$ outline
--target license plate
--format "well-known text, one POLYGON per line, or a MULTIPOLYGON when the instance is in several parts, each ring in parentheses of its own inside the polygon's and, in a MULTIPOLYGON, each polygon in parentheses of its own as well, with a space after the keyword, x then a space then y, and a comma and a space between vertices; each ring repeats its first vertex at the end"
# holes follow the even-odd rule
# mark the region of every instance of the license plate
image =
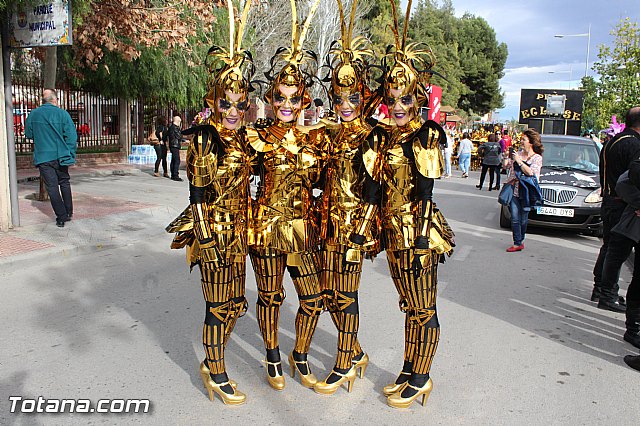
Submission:
POLYGON ((542 206, 537 208, 537 213, 541 215, 548 215, 568 217, 574 217, 574 209, 559 208, 542 206))

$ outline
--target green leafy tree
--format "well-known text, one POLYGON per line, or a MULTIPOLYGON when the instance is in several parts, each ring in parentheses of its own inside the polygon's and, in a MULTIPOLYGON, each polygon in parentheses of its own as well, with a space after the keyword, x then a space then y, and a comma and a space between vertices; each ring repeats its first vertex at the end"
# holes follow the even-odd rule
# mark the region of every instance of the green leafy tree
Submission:
POLYGON ((594 63, 593 69, 599 76, 599 81, 588 78, 582 78, 582 87, 585 92, 585 101, 583 111, 583 126, 585 130, 593 128, 597 130, 608 127, 611 122, 612 115, 616 115, 619 121, 623 120, 628 109, 637 105, 640 98, 640 31, 637 21, 626 18, 617 23, 611 33, 615 38, 612 45, 603 45, 599 46, 598 60, 594 63))
POLYGON ((456 19, 451 1, 445 1, 442 6, 432 0, 420 0, 410 18, 409 35, 412 41, 424 43, 428 45, 434 53, 436 58, 436 64, 433 70, 438 73, 433 76, 432 83, 443 88, 443 104, 457 107, 460 97, 467 91, 462 82, 463 74, 458 51, 458 31, 456 19))
POLYGON ((504 68, 508 54, 506 43, 498 43, 495 32, 483 18, 474 16, 467 13, 459 20, 458 43, 460 62, 463 71, 462 82, 466 87, 466 92, 462 94, 458 104, 463 110, 476 112, 481 115, 504 106, 504 94, 500 91, 499 81, 504 75, 504 68))

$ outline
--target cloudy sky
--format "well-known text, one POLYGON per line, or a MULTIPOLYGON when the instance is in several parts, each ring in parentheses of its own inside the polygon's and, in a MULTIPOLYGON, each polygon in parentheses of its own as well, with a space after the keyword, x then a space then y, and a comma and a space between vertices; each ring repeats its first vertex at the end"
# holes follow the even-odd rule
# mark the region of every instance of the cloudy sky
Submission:
MULTIPOLYGON (((507 43, 509 53, 505 69, 505 75, 500 82, 502 90, 506 93, 505 108, 499 111, 499 121, 518 117, 520 88, 537 88, 560 89, 577 88, 580 78, 584 76, 587 51, 587 37, 576 37, 554 38, 555 34, 586 34, 591 23, 591 34, 589 64, 590 68, 596 58, 599 45, 612 43, 613 38, 609 33, 620 20, 626 17, 636 20, 640 19, 640 0, 494 0, 452 0, 457 16, 461 16, 467 11, 476 16, 481 16, 495 29, 498 41, 507 43)), ((593 75, 593 71, 589 70, 589 75, 593 75)))

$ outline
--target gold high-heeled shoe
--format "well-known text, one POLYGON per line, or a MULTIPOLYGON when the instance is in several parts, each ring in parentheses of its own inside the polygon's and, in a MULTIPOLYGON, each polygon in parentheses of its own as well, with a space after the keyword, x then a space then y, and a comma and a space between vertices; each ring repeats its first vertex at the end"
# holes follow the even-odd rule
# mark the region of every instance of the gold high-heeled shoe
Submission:
POLYGON ((222 401, 226 405, 240 405, 246 402, 246 395, 235 388, 232 387, 234 393, 229 394, 222 390, 222 386, 229 385, 231 384, 227 381, 219 384, 214 382, 210 376, 206 376, 202 375, 203 384, 208 393, 209 398, 212 402, 214 399, 214 394, 218 394, 222 401))
MULTIPOLYGON (((388 397, 401 390, 408 381, 408 378, 407 381, 398 384, 394 382, 383 387, 383 391, 384 395, 388 397)), ((402 371, 401 370, 400 375, 411 376, 411 373, 402 371)))
POLYGON ((291 377, 294 378, 295 376, 295 372, 297 371, 299 375, 301 380, 301 384, 305 387, 310 388, 310 389, 315 387, 313 386, 317 383, 317 379, 313 373, 311 373, 308 362, 306 361, 296 361, 293 357, 293 353, 290 354, 288 358, 290 366, 291 372, 291 377), (300 370, 298 369, 297 364, 306 364, 307 368, 308 374, 302 374, 300 370))
POLYGON ((422 395, 422 406, 425 406, 427 400, 433 388, 432 380, 430 378, 423 387, 419 388, 412 385, 407 382, 403 389, 399 391, 388 397, 387 401, 389 406, 396 408, 407 408, 417 399, 422 395), (404 389, 411 388, 418 392, 414 395, 404 399, 401 395, 404 389))
POLYGON ((278 373, 278 367, 279 365, 282 369, 281 365, 281 361, 275 362, 270 362, 266 360, 262 360, 267 370, 267 376, 268 382, 271 387, 276 390, 281 391, 285 388, 285 383, 284 376, 278 373), (273 366, 276 376, 274 377, 270 376, 268 366, 269 365, 273 366))
POLYGON ((347 392, 351 392, 352 390, 353 384, 356 378, 357 372, 356 366, 354 364, 346 373, 342 374, 333 370, 329 376, 324 381, 318 382, 314 385, 314 389, 317 393, 327 395, 331 395, 335 393, 339 387, 343 385, 346 381, 348 384, 347 392), (331 376, 331 374, 335 374, 341 378, 332 383, 327 383, 327 379, 331 376))
MULTIPOLYGON (((200 365, 200 373, 204 381, 210 374, 210 370, 203 360, 200 365)), ((238 383, 233 380, 229 379, 229 383, 234 389, 237 388, 237 384, 238 383)))
POLYGON ((364 353, 363 354, 362 358, 359 359, 361 360, 353 360, 352 362, 356 370, 356 374, 358 368, 360 369, 360 373, 359 375, 361 379, 362 379, 367 368, 369 363, 369 359, 368 354, 364 353))

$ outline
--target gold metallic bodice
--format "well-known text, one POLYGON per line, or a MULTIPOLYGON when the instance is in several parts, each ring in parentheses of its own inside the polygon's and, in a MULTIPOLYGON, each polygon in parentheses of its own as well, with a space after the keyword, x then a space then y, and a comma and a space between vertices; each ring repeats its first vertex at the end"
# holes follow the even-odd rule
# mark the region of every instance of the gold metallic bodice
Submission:
MULTIPOLYGON (((402 128, 394 126, 385 126, 391 135, 388 142, 382 151, 382 187, 383 197, 381 211, 382 228, 387 250, 401 250, 413 248, 416 237, 428 232, 428 226, 425 222, 423 203, 419 201, 414 201, 414 189, 418 173, 430 178, 438 177, 441 172, 441 158, 437 145, 424 147, 416 136, 422 125, 420 119, 415 119, 402 128), (413 158, 406 157, 403 144, 411 143, 410 149, 414 153, 413 158)), ((433 136, 429 135, 428 140, 432 142, 433 136)))
MULTIPOLYGON (((194 222, 201 222, 205 229, 205 236, 214 240, 206 246, 215 248, 223 258, 239 261, 243 261, 247 253, 248 202, 249 198, 248 186, 251 169, 251 160, 248 147, 241 132, 230 131, 222 126, 215 126, 222 144, 202 143, 202 133, 196 133, 187 153, 187 175, 191 184, 204 189, 204 200, 196 209, 196 218, 190 205, 172 224, 173 228, 169 232, 185 232, 189 231, 193 234, 187 243, 189 247, 188 258, 192 264, 201 259, 201 252, 197 232, 194 228, 194 222)), ((185 239, 185 235, 178 235, 181 239, 185 239)))
POLYGON ((286 126, 277 123, 262 129, 248 129, 247 135, 250 144, 255 150, 263 155, 262 163, 258 165, 262 170, 260 186, 257 199, 254 204, 248 244, 264 248, 274 248, 287 253, 297 253, 309 250, 317 241, 318 225, 313 214, 312 201, 312 185, 318 180, 323 160, 324 126, 312 128, 306 127, 286 126))
MULTIPOLYGON (((358 118, 351 122, 343 122, 332 136, 330 144, 326 187, 324 193, 324 201, 322 228, 324 240, 327 245, 345 245, 355 247, 349 240, 349 236, 353 233, 364 218, 367 206, 361 199, 364 184, 367 172, 359 167, 364 166, 372 175, 376 160, 376 152, 369 147, 366 140, 372 129, 363 119, 358 118), (363 164, 356 164, 356 157, 362 149, 363 155, 363 164)), ((365 235, 366 241, 363 245, 365 249, 371 249, 377 244, 370 230, 365 235)))

